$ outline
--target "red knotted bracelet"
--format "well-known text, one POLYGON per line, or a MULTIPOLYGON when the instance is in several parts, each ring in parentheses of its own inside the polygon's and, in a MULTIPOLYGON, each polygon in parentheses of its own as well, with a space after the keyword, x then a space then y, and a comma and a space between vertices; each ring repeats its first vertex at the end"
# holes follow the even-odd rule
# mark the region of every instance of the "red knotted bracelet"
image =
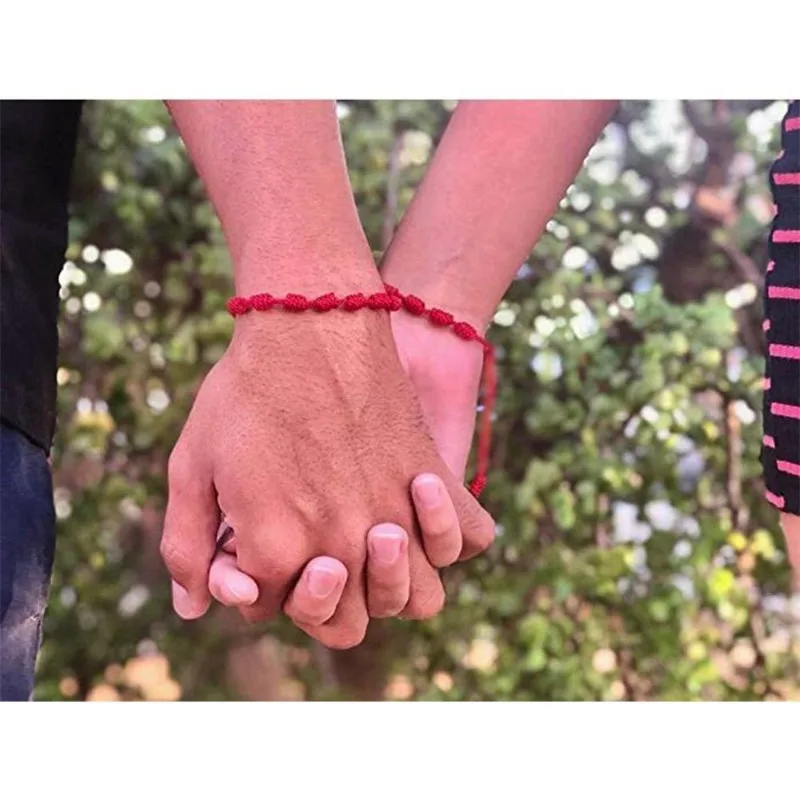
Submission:
POLYGON ((366 309, 394 312, 403 310, 415 316, 427 318, 434 326, 451 329, 460 339, 480 343, 484 356, 482 376, 483 408, 478 434, 476 475, 467 486, 476 498, 480 495, 486 484, 491 441, 492 418, 496 393, 496 378, 494 352, 491 344, 470 324, 456 321, 452 314, 438 308, 427 308, 423 300, 413 295, 405 295, 393 286, 384 283, 385 291, 366 296, 360 293, 339 297, 332 292, 313 299, 297 294, 288 294, 284 297, 276 297, 267 293, 258 294, 248 297, 234 297, 227 300, 226 308, 233 317, 241 316, 251 311, 265 311, 277 309, 295 313, 308 311, 325 312, 337 309, 350 312, 366 309))

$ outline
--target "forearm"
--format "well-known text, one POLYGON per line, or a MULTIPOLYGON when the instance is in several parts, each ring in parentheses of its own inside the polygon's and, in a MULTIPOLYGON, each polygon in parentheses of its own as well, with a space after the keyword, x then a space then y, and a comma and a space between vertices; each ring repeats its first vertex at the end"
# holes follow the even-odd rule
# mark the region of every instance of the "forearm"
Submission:
POLYGON ((383 279, 480 325, 487 324, 519 267, 542 232, 586 156, 616 107, 612 101, 477 101, 459 103, 430 167, 384 259, 383 279))
POLYGON ((334 103, 325 101, 167 101, 168 106, 220 218, 234 264, 237 294, 302 292, 359 291, 378 285, 379 279, 371 264, 371 253, 358 219, 346 168, 334 103))

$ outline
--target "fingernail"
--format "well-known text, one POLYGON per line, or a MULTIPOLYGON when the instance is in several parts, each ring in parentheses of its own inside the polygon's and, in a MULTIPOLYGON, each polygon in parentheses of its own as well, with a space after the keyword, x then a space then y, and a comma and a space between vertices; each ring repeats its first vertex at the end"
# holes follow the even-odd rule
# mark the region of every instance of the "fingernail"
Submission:
POLYGON ((323 599, 329 596, 334 590, 338 583, 338 579, 337 575, 329 570, 322 568, 313 568, 309 571, 308 582, 309 593, 316 598, 323 599))
POLYGON ((172 586, 173 606, 176 613, 184 619, 195 619, 203 615, 206 610, 197 608, 187 591, 180 585, 173 581, 172 586))
POLYGON ((258 594, 256 587, 251 579, 243 575, 237 574, 233 574, 226 579, 225 586, 232 599, 239 605, 251 605, 257 600, 258 594))
POLYGON ((394 534, 384 535, 377 535, 373 534, 369 541, 370 556, 377 562, 387 565, 393 565, 398 559, 400 555, 402 546, 402 538, 394 534))
POLYGON ((416 502, 423 507, 429 509, 435 508, 441 504, 441 488, 439 480, 433 476, 421 476, 412 483, 412 491, 416 502))

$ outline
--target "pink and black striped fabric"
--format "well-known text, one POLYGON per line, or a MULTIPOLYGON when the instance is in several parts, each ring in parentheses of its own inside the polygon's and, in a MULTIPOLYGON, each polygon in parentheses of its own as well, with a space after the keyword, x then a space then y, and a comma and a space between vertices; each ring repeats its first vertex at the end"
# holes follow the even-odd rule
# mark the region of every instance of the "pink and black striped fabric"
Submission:
POLYGON ((766 274, 764 331, 767 338, 768 351, 764 387, 764 429, 762 460, 768 500, 784 512, 800 515, 800 102, 793 101, 783 122, 782 133, 782 154, 773 165, 770 176, 776 212, 770 236, 769 257, 766 274))

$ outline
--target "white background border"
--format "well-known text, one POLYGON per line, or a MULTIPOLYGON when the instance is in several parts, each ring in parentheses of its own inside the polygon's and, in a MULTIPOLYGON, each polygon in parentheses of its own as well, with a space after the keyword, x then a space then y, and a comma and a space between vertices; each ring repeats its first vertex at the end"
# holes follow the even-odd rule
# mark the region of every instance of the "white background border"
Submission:
POLYGON ((0 794, 8 798, 48 796, 59 800, 205 798, 219 800, 356 798, 418 800, 507 800, 513 798, 603 800, 728 800, 788 797, 797 795, 798 704, 782 703, 509 704, 505 703, 218 703, 44 704, 6 704, 0 711, 0 794))
POLYGON ((549 2, 498 0, 476 4, 411 0, 391 4, 350 0, 273 3, 226 0, 221 3, 142 1, 129 4, 75 0, 61 3, 4 3, 0 18, 4 37, 0 55, 0 95, 21 97, 151 98, 155 97, 230 98, 482 98, 487 97, 550 98, 785 98, 798 92, 800 2, 726 4, 681 0, 658 2, 611 0, 549 2))

